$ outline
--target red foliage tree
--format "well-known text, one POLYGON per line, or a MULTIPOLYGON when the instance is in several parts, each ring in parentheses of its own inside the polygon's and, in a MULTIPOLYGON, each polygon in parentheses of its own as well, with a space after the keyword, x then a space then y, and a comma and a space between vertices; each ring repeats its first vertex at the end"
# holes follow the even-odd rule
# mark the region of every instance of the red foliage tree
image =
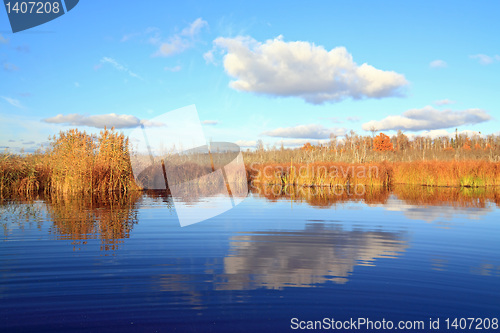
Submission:
POLYGON ((374 151, 394 151, 394 148, 392 143, 390 137, 382 133, 379 134, 379 135, 375 137, 373 143, 373 147, 374 151))
POLYGON ((465 150, 466 150, 470 151, 471 149, 472 142, 471 142, 470 138, 466 138, 465 142, 462 148, 465 150))
POLYGON ((302 150, 309 151, 313 150, 313 146, 308 142, 304 144, 303 147, 301 147, 302 150))

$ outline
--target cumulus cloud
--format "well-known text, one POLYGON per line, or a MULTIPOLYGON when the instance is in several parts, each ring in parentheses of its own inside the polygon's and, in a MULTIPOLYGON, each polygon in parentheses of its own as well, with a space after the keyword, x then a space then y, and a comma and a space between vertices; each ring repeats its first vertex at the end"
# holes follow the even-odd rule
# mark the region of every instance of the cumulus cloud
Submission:
POLYGON ((64 115, 60 114, 54 117, 44 119, 41 121, 48 123, 63 124, 75 126, 85 126, 99 128, 103 128, 104 126, 111 127, 115 127, 116 129, 131 128, 142 125, 149 127, 154 127, 165 126, 165 124, 157 122, 152 122, 148 120, 143 120, 131 115, 120 115, 113 113, 109 114, 85 116, 86 115, 74 114, 64 115))
POLYGON ((456 103, 457 102, 447 99, 442 99, 444 100, 439 100, 434 102, 434 104, 440 106, 452 104, 456 103))
POLYGON ((282 144, 287 147, 298 147, 302 146, 307 143, 316 144, 326 144, 330 141, 327 139, 312 140, 308 139, 285 139, 279 141, 278 144, 282 144))
POLYGON ((183 29, 180 35, 190 37, 192 38, 199 34, 204 27, 208 26, 208 23, 201 18, 197 18, 196 20, 192 22, 189 26, 183 29))
POLYGON ((346 130, 345 128, 325 128, 324 126, 317 124, 311 124, 309 125, 300 125, 293 127, 279 128, 269 131, 263 132, 262 134, 267 136, 276 137, 288 138, 309 139, 329 139, 331 134, 335 135, 340 136, 345 134, 346 130))
POLYGON ((0 96, 0 97, 13 106, 17 108, 24 108, 24 107, 19 100, 12 98, 4 96, 0 96))
POLYGON ((204 55, 207 61, 213 59, 213 50, 220 49, 226 53, 224 57, 224 68, 229 75, 235 78, 229 85, 236 90, 276 96, 293 96, 301 98, 310 103, 319 104, 326 102, 337 102, 350 97, 354 99, 371 98, 379 98, 402 95, 401 89, 408 84, 404 76, 392 71, 383 71, 367 64, 358 65, 354 62, 351 54, 343 47, 337 47, 329 51, 322 47, 305 41, 285 42, 281 36, 263 43, 259 42, 252 38, 239 36, 234 38, 226 38, 220 37, 214 40, 214 49, 204 55))
MULTIPOLYGON (((455 136, 456 134, 461 135, 466 135, 469 137, 480 136, 484 136, 479 134, 479 132, 471 130, 466 130, 458 131, 457 133, 454 131, 449 132, 449 131, 442 129, 438 129, 440 130, 434 130, 424 131, 418 134, 419 135, 418 136, 434 138, 444 137, 448 137, 450 138, 455 136)), ((412 139, 417 136, 417 135, 408 135, 409 138, 412 139)))
POLYGON ((203 57, 207 64, 208 63, 213 63, 215 64, 214 56, 214 52, 213 50, 209 50, 203 54, 203 57))
POLYGON ((480 109, 469 109, 461 111, 443 110, 437 110, 430 106, 427 106, 421 109, 412 109, 405 112, 401 115, 395 115, 389 116, 379 121, 373 120, 362 125, 363 130, 370 130, 374 129, 378 131, 387 130, 407 130, 411 131, 432 130, 456 127, 464 125, 471 125, 488 121, 493 118, 488 113, 480 109))
POLYGON ((480 64, 484 65, 488 65, 498 61, 500 61, 500 55, 490 56, 483 54, 477 54, 475 55, 471 55, 470 58, 473 59, 477 60, 480 64))
POLYGON ((447 67, 447 63, 445 61, 441 60, 438 59, 438 60, 431 61, 429 65, 432 68, 443 68, 447 67))
POLYGON ((238 146, 243 147, 255 147, 257 143, 255 140, 239 140, 235 142, 238 146))
POLYGON ((103 64, 107 63, 110 64, 116 69, 120 71, 126 72, 129 76, 142 80, 144 80, 144 79, 135 73, 133 72, 127 67, 119 63, 114 59, 109 57, 104 57, 99 61, 103 64))
MULTIPOLYGON (((186 50, 194 46, 195 40, 197 36, 201 31, 205 27, 209 24, 201 18, 197 18, 196 20, 192 22, 189 26, 185 28, 179 33, 169 37, 167 41, 161 42, 158 39, 159 48, 153 56, 157 56, 166 57, 181 53, 186 50)), ((157 43, 155 41, 153 44, 157 43)))

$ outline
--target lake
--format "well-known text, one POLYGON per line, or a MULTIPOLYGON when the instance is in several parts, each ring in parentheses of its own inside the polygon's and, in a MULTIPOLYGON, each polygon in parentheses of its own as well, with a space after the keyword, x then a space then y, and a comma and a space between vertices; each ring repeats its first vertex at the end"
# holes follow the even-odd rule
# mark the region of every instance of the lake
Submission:
POLYGON ((500 190, 411 187, 398 187, 391 190, 380 188, 328 191, 323 188, 253 188, 244 201, 226 213, 193 225, 180 227, 170 195, 159 192, 138 193, 127 197, 86 198, 55 197, 3 200, 0 206, 0 331, 67 332, 111 331, 117 332, 276 332, 315 328, 340 331, 387 331, 401 324, 414 331, 452 331, 483 329, 497 330, 500 309, 500 190))

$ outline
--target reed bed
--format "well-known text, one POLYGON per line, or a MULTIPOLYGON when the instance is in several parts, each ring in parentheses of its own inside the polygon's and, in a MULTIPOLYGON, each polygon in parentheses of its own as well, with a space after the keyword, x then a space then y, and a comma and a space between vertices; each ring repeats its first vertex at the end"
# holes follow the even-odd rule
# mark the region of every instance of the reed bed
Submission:
POLYGON ((0 197, 9 194, 15 193, 29 196, 45 190, 49 187, 50 175, 50 168, 48 167, 42 162, 43 156, 39 154, 34 154, 24 157, 4 153, 0 155, 0 197))
POLYGON ((97 136, 92 135, 73 129, 52 137, 50 146, 44 153, 40 152, 23 156, 10 154, 6 152, 0 155, 0 197, 16 195, 31 195, 42 192, 47 193, 92 193, 117 191, 122 192, 139 189, 133 179, 128 148, 128 139, 111 129, 105 129, 97 136))
POLYGON ((467 161, 425 161, 403 162, 388 162, 356 164, 342 163, 302 163, 252 164, 247 167, 247 172, 249 179, 254 182, 266 185, 323 186, 327 187, 357 185, 372 186, 392 186, 398 184, 434 186, 465 187, 500 186, 500 162, 493 162, 477 160, 467 161))
MULTIPOLYGON (((248 181, 263 184, 328 187, 356 185, 373 186, 392 186, 396 184, 466 187, 500 186, 500 137, 472 138, 457 136, 453 139, 431 139, 418 138, 410 141, 401 133, 394 137, 380 135, 380 139, 360 136, 351 133, 342 141, 332 139, 329 145, 309 145, 296 149, 260 149, 243 153, 248 181)), ((36 193, 83 193, 87 194, 119 192, 123 193, 144 188, 166 188, 164 168, 159 164, 141 169, 144 173, 138 175, 139 183, 135 182, 132 172, 128 138, 112 129, 105 129, 98 135, 92 135, 73 129, 52 137, 50 146, 46 151, 22 156, 6 153, 0 154, 0 198, 16 195, 32 196, 36 193)), ((181 155, 190 160, 178 161, 167 155, 166 172, 176 174, 180 180, 195 180, 212 179, 202 176, 212 172, 214 160, 208 159, 207 154, 199 154, 198 158, 181 155)), ((239 183, 246 176, 237 172, 228 174, 229 182, 239 183)), ((222 157, 218 164, 217 169, 228 163, 222 157)), ((150 163, 150 157, 144 157, 144 163, 150 163)))
POLYGON ((454 187, 471 187, 494 186, 500 185, 500 162, 492 162, 481 160, 470 160, 466 161, 428 161, 400 162, 392 164, 393 170, 393 184, 420 185, 454 187))
POLYGON ((61 132, 58 137, 53 136, 50 151, 45 155, 47 164, 52 169, 50 190, 62 193, 88 193, 118 191, 126 192, 137 187, 133 180, 128 148, 128 139, 122 135, 112 130, 103 129, 98 137, 73 129, 66 132, 61 132))
POLYGON ((373 186, 377 185, 388 186, 392 183, 392 169, 390 164, 386 162, 359 164, 314 162, 316 163, 295 163, 291 162, 286 164, 253 164, 247 167, 247 172, 248 176, 253 182, 268 185, 318 186, 324 187, 356 185, 359 184, 373 186))

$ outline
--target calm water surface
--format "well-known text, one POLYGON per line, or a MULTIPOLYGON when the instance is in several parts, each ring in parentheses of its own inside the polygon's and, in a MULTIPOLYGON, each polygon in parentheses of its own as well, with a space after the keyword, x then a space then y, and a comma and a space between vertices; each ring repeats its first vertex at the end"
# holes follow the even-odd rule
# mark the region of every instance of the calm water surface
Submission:
POLYGON ((446 318, 466 317, 500 318, 500 202, 500 192, 476 190, 401 188, 390 192, 382 189, 353 194, 333 194, 311 189, 268 188, 253 191, 244 202, 218 217, 185 228, 180 227, 170 197, 155 192, 122 199, 54 198, 2 201, 0 208, 0 331, 65 332, 71 331, 204 332, 278 332, 291 330, 291 319, 308 320, 367 318, 371 320, 422 320, 428 325, 429 319, 440 318, 441 332, 446 318))

